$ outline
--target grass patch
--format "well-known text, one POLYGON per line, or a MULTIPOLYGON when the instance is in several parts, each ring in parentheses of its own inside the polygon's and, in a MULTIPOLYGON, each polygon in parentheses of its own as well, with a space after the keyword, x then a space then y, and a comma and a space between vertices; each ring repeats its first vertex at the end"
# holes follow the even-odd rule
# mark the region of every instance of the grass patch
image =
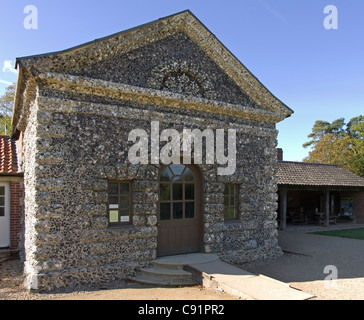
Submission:
POLYGON ((338 230, 323 231, 317 232, 312 232, 312 234, 323 235, 330 236, 334 236, 339 237, 357 239, 364 240, 364 228, 355 228, 357 229, 338 230))

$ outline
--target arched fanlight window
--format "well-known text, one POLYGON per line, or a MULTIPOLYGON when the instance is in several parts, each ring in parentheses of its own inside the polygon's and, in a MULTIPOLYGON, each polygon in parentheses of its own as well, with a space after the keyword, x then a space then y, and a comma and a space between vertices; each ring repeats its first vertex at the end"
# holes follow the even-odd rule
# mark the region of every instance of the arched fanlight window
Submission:
POLYGON ((189 167, 181 164, 172 164, 163 169, 160 176, 160 220, 190 219, 195 217, 195 176, 189 167))

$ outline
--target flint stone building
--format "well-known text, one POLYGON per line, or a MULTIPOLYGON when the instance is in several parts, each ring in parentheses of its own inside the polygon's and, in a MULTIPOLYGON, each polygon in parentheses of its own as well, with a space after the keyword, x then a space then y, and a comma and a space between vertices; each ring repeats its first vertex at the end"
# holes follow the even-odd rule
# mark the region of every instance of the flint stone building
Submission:
POLYGON ((83 283, 95 283, 130 276, 159 256, 192 252, 217 253, 226 261, 240 262, 281 255, 277 240, 276 124, 292 114, 291 110, 269 92, 189 10, 142 26, 60 52, 20 58, 16 62, 19 72, 13 122, 24 169, 25 209, 25 271, 27 288, 43 290, 83 283), (130 165, 127 152, 134 143, 127 138, 130 131, 139 128, 151 133, 151 121, 160 121, 160 130, 173 128, 180 132, 184 129, 236 129, 236 169, 234 175, 217 175, 217 164, 185 165, 130 165))

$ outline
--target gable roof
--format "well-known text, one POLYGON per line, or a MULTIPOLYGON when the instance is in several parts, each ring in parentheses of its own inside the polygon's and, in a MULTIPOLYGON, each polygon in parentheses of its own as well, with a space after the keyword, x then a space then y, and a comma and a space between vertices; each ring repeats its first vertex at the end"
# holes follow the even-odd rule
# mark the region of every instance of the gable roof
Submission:
MULTIPOLYGON (((84 78, 75 76, 66 76, 72 71, 76 71, 87 66, 91 66, 101 60, 125 53, 165 38, 170 35, 183 32, 208 56, 256 103, 265 111, 257 114, 258 110, 251 110, 245 106, 230 106, 226 109, 232 110, 234 115, 238 116, 240 111, 245 115, 250 114, 253 118, 276 122, 280 122, 294 112, 278 99, 237 59, 190 11, 186 10, 176 14, 118 33, 62 51, 20 58, 16 59, 16 66, 19 70, 18 86, 15 105, 15 110, 23 105, 21 95, 26 91, 25 87, 28 80, 37 76, 42 82, 52 86, 56 82, 62 82, 63 88, 67 88, 83 90, 85 86, 93 86, 94 92, 100 92, 100 88, 111 91, 125 91, 124 97, 130 97, 134 99, 137 94, 141 101, 151 97, 158 98, 165 103, 171 100, 178 100, 177 95, 173 96, 157 90, 146 90, 136 87, 123 85, 116 88, 113 82, 86 82, 84 78)), ((220 104, 213 109, 228 112, 220 104)), ((198 103, 214 105, 212 101, 199 101, 198 103)), ((194 99, 186 102, 190 105, 197 105, 194 99)), ((19 115, 14 111, 15 119, 19 115)))
POLYGON ((364 179, 353 173, 336 165, 311 163, 283 161, 278 161, 278 186, 304 186, 321 187, 364 188, 364 179))
POLYGON ((15 141, 11 140, 9 136, 4 135, 0 135, 0 175, 18 175, 19 173, 17 154, 16 148, 15 141))

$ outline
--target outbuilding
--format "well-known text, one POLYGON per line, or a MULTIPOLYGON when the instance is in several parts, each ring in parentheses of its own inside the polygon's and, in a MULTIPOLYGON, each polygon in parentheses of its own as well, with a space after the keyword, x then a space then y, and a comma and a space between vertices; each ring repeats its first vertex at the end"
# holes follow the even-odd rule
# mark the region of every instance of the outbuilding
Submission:
POLYGON ((281 158, 278 163, 278 192, 279 198, 278 221, 282 230, 286 228, 287 223, 294 224, 315 224, 327 227, 331 224, 335 224, 340 221, 355 221, 360 223, 364 223, 364 179, 361 177, 337 165, 286 161, 281 158))

